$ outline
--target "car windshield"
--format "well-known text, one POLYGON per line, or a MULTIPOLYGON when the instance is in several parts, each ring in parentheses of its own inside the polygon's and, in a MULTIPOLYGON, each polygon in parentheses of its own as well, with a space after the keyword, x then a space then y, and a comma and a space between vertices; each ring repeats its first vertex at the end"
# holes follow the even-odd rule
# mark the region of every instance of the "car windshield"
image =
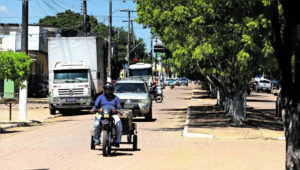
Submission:
POLYGON ((185 78, 180 78, 181 81, 187 81, 187 79, 185 78))
POLYGON ((54 83, 64 82, 68 83, 79 82, 88 82, 88 70, 58 70, 54 71, 54 83))
POLYGON ((270 81, 266 80, 260 80, 260 83, 270 83, 270 81))
POLYGON ((147 93, 146 88, 144 83, 117 83, 115 86, 115 92, 118 93, 128 93, 126 92, 135 93, 147 93))
POLYGON ((132 69, 128 70, 130 71, 129 75, 130 73, 130 76, 151 76, 152 72, 151 73, 151 68, 147 69, 132 69))

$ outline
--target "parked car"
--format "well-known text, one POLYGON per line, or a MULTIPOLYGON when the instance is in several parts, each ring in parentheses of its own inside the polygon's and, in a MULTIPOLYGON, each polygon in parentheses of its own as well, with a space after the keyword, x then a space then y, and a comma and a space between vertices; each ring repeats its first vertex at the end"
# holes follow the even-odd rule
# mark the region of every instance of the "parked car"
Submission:
POLYGON ((271 92, 271 84, 270 80, 265 79, 261 79, 257 82, 256 87, 256 92, 263 91, 265 91, 269 93, 271 92))
POLYGON ((31 84, 28 85, 28 96, 31 97, 47 97, 49 93, 49 85, 47 81, 45 81, 43 82, 31 84))
POLYGON ((276 116, 278 117, 282 117, 281 108, 281 88, 275 93, 273 94, 276 96, 277 96, 275 105, 276 109, 276 116))
POLYGON ((133 116, 145 116, 146 120, 152 120, 152 102, 149 90, 148 89, 147 84, 141 79, 134 79, 128 78, 126 79, 117 81, 115 85, 115 95, 117 95, 121 100, 121 102, 124 102, 124 109, 131 109, 133 113, 133 116))
POLYGON ((182 76, 179 80, 179 82, 181 85, 185 85, 188 86, 188 82, 189 82, 187 78, 183 77, 182 76))
POLYGON ((180 86, 180 83, 178 78, 174 78, 174 85, 179 86, 180 86))
POLYGON ((169 86, 173 83, 172 82, 174 83, 174 79, 170 78, 169 78, 165 80, 165 84, 168 86, 169 86))

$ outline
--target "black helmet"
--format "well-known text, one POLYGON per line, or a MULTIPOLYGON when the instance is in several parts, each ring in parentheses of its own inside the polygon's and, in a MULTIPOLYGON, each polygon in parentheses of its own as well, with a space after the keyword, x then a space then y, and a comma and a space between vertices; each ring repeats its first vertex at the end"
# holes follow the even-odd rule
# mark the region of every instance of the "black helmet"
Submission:
POLYGON ((104 86, 104 90, 113 90, 114 89, 112 85, 109 83, 108 83, 104 86))

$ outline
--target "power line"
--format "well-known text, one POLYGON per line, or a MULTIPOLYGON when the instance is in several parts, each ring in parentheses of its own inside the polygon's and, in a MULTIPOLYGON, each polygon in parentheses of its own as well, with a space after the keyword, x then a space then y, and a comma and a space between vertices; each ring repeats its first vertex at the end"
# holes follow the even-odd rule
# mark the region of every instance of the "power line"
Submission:
MULTIPOLYGON (((48 14, 44 9, 39 2, 39 0, 35 1, 35 2, 42 10, 47 16, 48 14)), ((32 17, 32 16, 31 15, 31 17, 32 17)))
POLYGON ((48 0, 43 0, 44 4, 47 4, 45 5, 49 7, 47 8, 49 8, 56 13, 58 13, 58 11, 52 6, 46 1, 48 0))

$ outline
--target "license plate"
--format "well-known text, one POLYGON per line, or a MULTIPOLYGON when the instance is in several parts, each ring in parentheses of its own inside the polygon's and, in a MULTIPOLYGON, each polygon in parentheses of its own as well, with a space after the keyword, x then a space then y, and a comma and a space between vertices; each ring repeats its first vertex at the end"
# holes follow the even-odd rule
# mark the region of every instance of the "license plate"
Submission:
POLYGON ((67 97, 66 102, 76 102, 76 99, 74 98, 68 98, 67 97))
POLYGON ((126 103, 125 108, 130 108, 131 109, 135 106, 132 104, 127 104, 126 103))

